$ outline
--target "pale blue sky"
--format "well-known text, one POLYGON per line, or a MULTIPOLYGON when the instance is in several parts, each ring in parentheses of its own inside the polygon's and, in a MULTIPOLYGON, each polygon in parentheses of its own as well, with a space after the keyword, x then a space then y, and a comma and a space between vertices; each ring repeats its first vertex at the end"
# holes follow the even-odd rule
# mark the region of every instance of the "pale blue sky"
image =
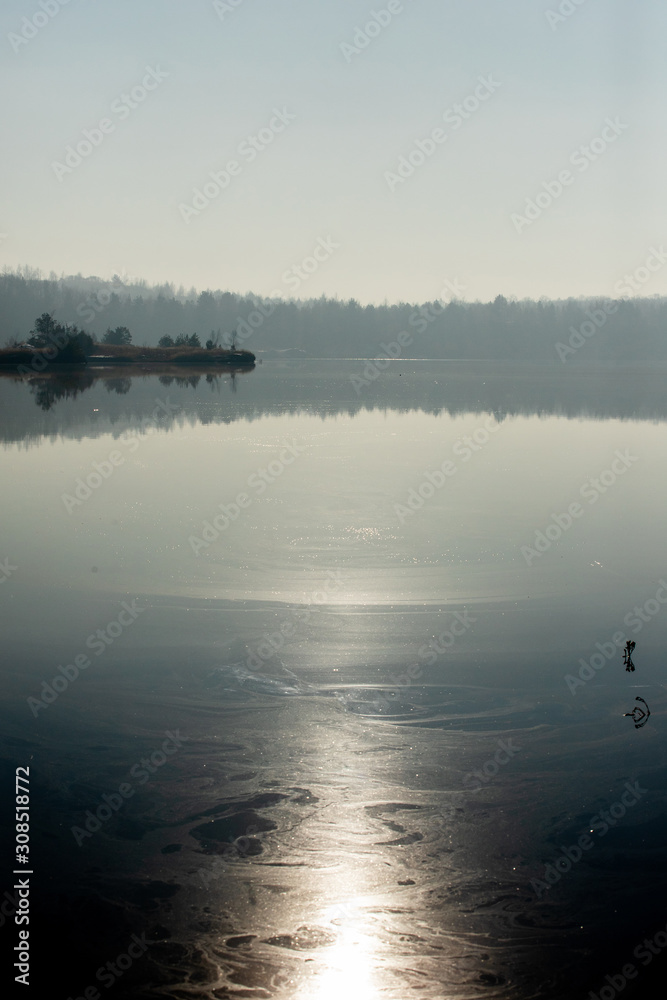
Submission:
MULTIPOLYGON (((455 280, 467 299, 521 296, 613 295, 614 282, 635 271, 667 235, 665 206, 664 43, 667 9, 659 0, 585 0, 577 6, 567 0, 403 0, 400 10, 357 55, 340 49, 388 3, 363 0, 243 0, 215 6, 210 0, 69 0, 24 44, 12 39, 41 8, 38 0, 6 0, 0 11, 1 77, 4 99, 0 265, 30 264, 49 271, 110 276, 115 272, 178 285, 292 295, 296 286, 284 274, 311 254, 320 239, 340 244, 299 281, 297 296, 354 296, 362 301, 435 300, 455 280), (435 129, 442 127, 447 139, 402 183, 385 177, 435 129), (245 138, 269 126, 276 108, 296 117, 252 161, 238 149, 245 138), (105 117, 114 128, 69 174, 53 167, 105 117), (239 164, 237 176, 197 214, 184 212, 199 189, 232 159, 239 164), (572 181, 529 225, 511 220, 566 168, 572 181), (474 93, 482 76, 500 85, 459 128, 442 114, 474 93), (569 162, 572 152, 601 135, 607 118, 624 125, 585 171, 569 162), (141 84, 148 66, 167 74, 138 106, 119 112, 118 98, 141 84), (560 7, 575 10, 552 28, 545 14, 560 7)), ((640 286, 642 294, 667 294, 667 264, 640 286)), ((53 11, 59 0, 42 0, 53 11)))

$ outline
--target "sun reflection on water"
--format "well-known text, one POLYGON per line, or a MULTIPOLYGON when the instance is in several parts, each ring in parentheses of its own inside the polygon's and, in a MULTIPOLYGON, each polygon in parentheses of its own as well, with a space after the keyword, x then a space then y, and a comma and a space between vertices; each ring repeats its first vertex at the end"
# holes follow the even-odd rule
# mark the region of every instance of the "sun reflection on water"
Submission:
POLYGON ((307 986, 307 991, 299 995, 298 1000, 365 1000, 376 1000, 380 995, 376 977, 376 943, 363 926, 363 915, 359 910, 364 900, 357 898, 327 909, 325 919, 338 924, 336 943, 322 951, 319 960, 320 967, 307 986))

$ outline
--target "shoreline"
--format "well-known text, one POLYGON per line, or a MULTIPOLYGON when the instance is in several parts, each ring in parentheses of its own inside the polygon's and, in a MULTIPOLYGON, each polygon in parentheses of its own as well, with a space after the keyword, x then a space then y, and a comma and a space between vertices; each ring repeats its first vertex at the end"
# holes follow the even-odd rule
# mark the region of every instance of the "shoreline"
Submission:
POLYGON ((191 358, 179 351, 174 357, 147 357, 143 354, 135 357, 108 355, 92 355, 82 361, 70 362, 47 361, 38 351, 33 354, 23 351, 7 351, 5 358, 0 351, 0 372, 4 371, 12 373, 35 375, 68 371, 86 371, 104 368, 120 367, 124 369, 155 369, 167 366, 186 367, 196 366, 208 370, 221 368, 252 369, 257 363, 256 356, 250 352, 242 351, 208 357, 203 355, 213 353, 196 350, 191 358), (36 357, 45 362, 41 368, 33 367, 36 357))

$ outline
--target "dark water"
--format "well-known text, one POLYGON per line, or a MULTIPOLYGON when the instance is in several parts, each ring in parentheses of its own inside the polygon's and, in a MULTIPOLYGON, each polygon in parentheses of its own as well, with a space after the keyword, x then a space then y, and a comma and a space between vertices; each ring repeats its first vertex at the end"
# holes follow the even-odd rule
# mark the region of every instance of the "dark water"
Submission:
MULTIPOLYGON (((667 541, 664 528, 666 433, 665 371, 399 362, 357 391, 349 376, 363 375, 365 361, 264 365, 237 377, 69 376, 26 383, 1 378, 3 497, 1 609, 3 617, 2 754, 4 799, 12 809, 15 768, 30 768, 30 940, 34 996, 172 998, 276 997, 303 1000, 519 998, 651 997, 661 995, 667 940, 665 688, 667 541), (633 638, 635 671, 625 670, 621 646, 633 638), (647 705, 649 720, 623 716, 647 705)), ((11 826, 1 935, 9 950, 17 943, 11 826)))

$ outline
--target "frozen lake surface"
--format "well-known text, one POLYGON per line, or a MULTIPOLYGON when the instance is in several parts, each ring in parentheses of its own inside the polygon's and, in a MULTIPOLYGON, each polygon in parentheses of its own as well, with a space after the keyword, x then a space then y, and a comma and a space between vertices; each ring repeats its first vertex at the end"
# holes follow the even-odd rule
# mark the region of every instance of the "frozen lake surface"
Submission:
MULTIPOLYGON (((650 997, 664 980, 666 840, 665 662, 667 554, 664 509, 667 444, 664 370, 398 361, 361 386, 366 361, 265 363, 239 376, 58 376, 23 383, 2 377, 3 572, 0 601, 4 624, 2 756, 9 786, 16 767, 29 765, 34 924, 69 960, 43 973, 50 990, 75 999, 89 987, 133 998, 352 1000, 543 998, 650 997), (635 640, 634 671, 624 669, 623 645, 635 640)), ((17 933, 7 918, 2 935, 17 933)))

